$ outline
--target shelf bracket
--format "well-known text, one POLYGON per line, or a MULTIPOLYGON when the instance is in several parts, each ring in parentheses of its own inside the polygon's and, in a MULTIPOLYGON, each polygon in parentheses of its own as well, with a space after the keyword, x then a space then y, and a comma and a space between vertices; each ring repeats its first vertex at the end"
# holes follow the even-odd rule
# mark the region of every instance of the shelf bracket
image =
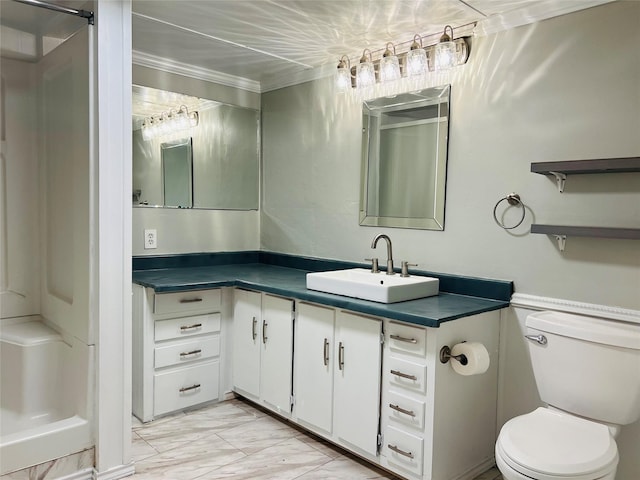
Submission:
POLYGON ((566 238, 567 238, 566 235, 559 235, 555 234, 557 235, 553 235, 557 241, 559 250, 562 252, 565 250, 566 238))
POLYGON ((561 194, 564 190, 565 184, 567 176, 564 173, 553 171, 548 172, 556 178, 556 180, 558 189, 561 194))

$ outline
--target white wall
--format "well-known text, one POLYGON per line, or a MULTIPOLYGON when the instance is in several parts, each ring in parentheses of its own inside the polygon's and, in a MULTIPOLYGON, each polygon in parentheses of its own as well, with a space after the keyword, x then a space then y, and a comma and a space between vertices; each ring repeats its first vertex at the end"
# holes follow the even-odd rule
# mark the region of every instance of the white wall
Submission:
MULTIPOLYGON (((429 85, 452 84, 447 195, 444 232, 359 227, 358 221, 361 125, 360 108, 332 91, 332 79, 316 81, 263 94, 263 194, 261 245, 264 250, 356 261, 371 256, 370 243, 375 233, 384 232, 392 237, 396 262, 407 259, 426 270, 515 281, 516 292, 640 310, 640 241, 586 238, 568 238, 565 252, 560 252, 553 237, 528 234, 530 223, 606 226, 640 228, 640 173, 570 176, 564 193, 558 193, 554 180, 530 172, 530 162, 640 156, 640 2, 622 1, 481 38, 474 38, 469 63, 449 74, 433 75, 429 85), (496 226, 491 213, 496 202, 510 192, 518 192, 528 207, 524 224, 510 233, 496 226)), ((532 410, 539 402, 522 332, 527 310, 509 309, 501 339, 503 351, 502 390, 499 408, 501 421, 532 410)), ((640 459, 636 453, 640 440, 640 422, 625 428, 618 440, 621 457, 618 479, 640 478, 640 459)), ((383 248, 376 255, 385 259, 383 248)))
POLYGON ((0 129, 0 318, 40 314, 40 276, 38 166, 37 135, 37 92, 36 64, 2 57, 0 69, 2 76, 0 129))
MULTIPOLYGON (((159 209, 159 208, 137 208, 133 209, 132 243, 134 256, 205 252, 247 250, 258 250, 260 245, 259 237, 260 217, 258 211, 159 209), (149 250, 144 249, 144 229, 157 229, 158 248, 149 250)), ((260 98, 259 94, 165 72, 147 67, 133 65, 133 83, 173 92, 181 93, 258 110, 260 109, 260 98)))
POLYGON ((640 241, 610 239, 568 238, 566 252, 560 253, 553 237, 527 234, 531 223, 640 227, 640 173, 627 174, 570 176, 564 193, 560 194, 551 178, 530 172, 530 162, 632 156, 640 155, 640 58, 636 52, 640 41, 640 3, 616 2, 486 37, 473 39, 469 64, 432 80, 433 84, 452 83, 445 232, 359 227, 358 222, 361 126, 360 107, 333 92, 331 78, 295 86, 263 94, 263 202, 261 240, 263 249, 298 254, 358 261, 371 255, 370 242, 375 234, 384 231, 392 237, 395 259, 419 263, 419 268, 432 271, 513 280, 517 292, 640 309, 640 241), (528 209, 524 225, 510 232, 503 230, 493 222, 492 211, 496 202, 510 192, 519 192, 528 209))

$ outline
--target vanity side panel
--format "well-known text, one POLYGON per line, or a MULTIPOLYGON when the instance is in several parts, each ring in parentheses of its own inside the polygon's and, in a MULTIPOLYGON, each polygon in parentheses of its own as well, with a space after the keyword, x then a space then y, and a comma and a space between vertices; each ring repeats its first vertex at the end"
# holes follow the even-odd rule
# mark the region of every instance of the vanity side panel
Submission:
POLYGON ((433 435, 427 437, 427 443, 425 453, 425 472, 431 471, 431 476, 425 475, 426 478, 436 479, 451 478, 472 479, 494 465, 494 449, 497 432, 496 428, 497 408, 499 337, 500 311, 493 311, 444 323, 437 329, 429 330, 436 333, 430 337, 435 338, 436 346, 428 350, 428 360, 434 383, 432 413, 433 435), (463 341, 483 343, 489 353, 490 363, 488 370, 482 374, 467 376, 456 374, 449 363, 444 364, 439 361, 439 350, 445 345, 451 347, 463 341))

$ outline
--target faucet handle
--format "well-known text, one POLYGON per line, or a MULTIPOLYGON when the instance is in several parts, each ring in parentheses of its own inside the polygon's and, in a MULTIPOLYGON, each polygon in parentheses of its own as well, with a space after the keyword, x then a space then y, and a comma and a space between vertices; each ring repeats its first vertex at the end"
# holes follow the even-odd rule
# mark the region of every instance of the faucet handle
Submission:
POLYGON ((409 277, 408 267, 411 266, 419 266, 416 264, 412 264, 407 262, 409 261, 402 261, 401 264, 401 277, 409 277))
POLYGON ((371 266, 371 273, 379 273, 380 270, 379 269, 378 258, 376 257, 372 257, 374 258, 365 258, 366 261, 370 261, 372 263, 371 266))

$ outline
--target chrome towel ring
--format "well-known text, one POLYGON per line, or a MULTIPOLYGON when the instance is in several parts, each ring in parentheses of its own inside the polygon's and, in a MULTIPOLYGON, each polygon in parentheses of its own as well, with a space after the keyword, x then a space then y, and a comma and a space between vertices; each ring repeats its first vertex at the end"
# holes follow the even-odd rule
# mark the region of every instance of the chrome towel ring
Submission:
POLYGON ((502 228, 506 230, 513 229, 521 225, 524 220, 526 211, 525 206, 520 197, 517 193, 510 193, 499 200, 494 207, 493 212, 493 217, 496 223, 502 228), (522 215, 519 221, 515 225, 507 227, 505 224, 499 221, 496 214, 498 206, 505 200, 512 206, 520 206, 522 210, 522 215))

